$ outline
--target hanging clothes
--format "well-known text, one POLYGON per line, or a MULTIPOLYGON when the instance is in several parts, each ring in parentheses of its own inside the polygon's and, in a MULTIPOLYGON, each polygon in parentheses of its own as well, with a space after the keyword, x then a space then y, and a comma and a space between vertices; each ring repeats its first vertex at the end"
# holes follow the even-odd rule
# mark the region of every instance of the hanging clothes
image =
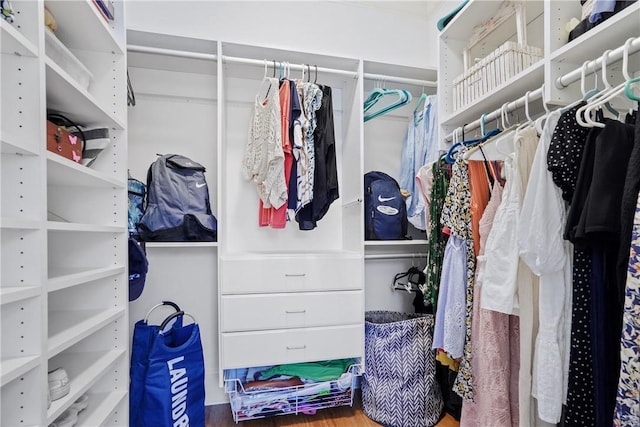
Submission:
POLYGON ((450 169, 448 165, 444 159, 440 159, 432 165, 432 180, 433 184, 430 192, 429 215, 429 240, 427 261, 425 269, 426 281, 423 291, 426 303, 431 303, 435 312, 437 312, 437 304, 438 292, 446 243, 446 235, 442 232, 441 221, 442 212, 449 183, 450 169))
MULTIPOLYGON (((640 317, 638 313, 640 305, 640 197, 637 197, 635 216, 633 220, 624 305, 622 334, 620 345, 620 354, 621 362, 614 415, 613 426, 622 427, 640 424, 640 317)), ((640 116, 636 122, 634 152, 640 144, 640 116)), ((626 177, 639 171, 631 172, 631 168, 638 166, 635 162, 630 162, 630 168, 626 177)), ((635 185, 635 179, 630 185, 635 185)), ((625 189, 629 189, 625 184, 625 189)))
MULTIPOLYGON (((591 320, 589 314, 591 303, 590 285, 591 269, 591 259, 590 252, 574 246, 572 276, 572 301, 569 375, 565 419, 565 427, 578 427, 595 425, 595 410, 592 348, 591 337, 591 320)), ((578 178, 578 173, 589 129, 581 127, 576 120, 576 111, 585 103, 581 103, 562 113, 552 137, 547 156, 547 165, 555 184, 560 188, 564 201, 571 202, 578 178)))
POLYGON ((314 133, 317 124, 316 111, 320 108, 322 99, 322 92, 319 87, 315 84, 299 80, 296 82, 304 113, 304 120, 302 120, 303 113, 301 119, 300 133, 295 136, 299 139, 295 143, 295 147, 299 150, 298 155, 297 188, 297 193, 296 214, 313 199, 313 188, 315 168, 315 156, 314 133))
POLYGON ((289 210, 296 211, 298 197, 297 192, 297 188, 299 166, 298 162, 301 157, 301 153, 303 149, 302 140, 302 132, 303 124, 306 120, 302 110, 302 104, 299 92, 295 80, 290 80, 290 124, 289 135, 292 153, 291 164, 291 169, 289 173, 289 179, 287 183, 288 189, 288 201, 287 206, 289 210))
POLYGON ((466 283, 466 264, 467 242, 453 233, 449 238, 445 250, 441 280, 437 306, 441 308, 436 313, 433 343, 433 350, 442 349, 453 358, 457 359, 462 357, 465 343, 466 283))
POLYGON ((331 86, 317 86, 320 90, 321 97, 320 105, 314 115, 316 119, 316 125, 313 134, 314 157, 313 190, 313 199, 300 209, 296 216, 300 230, 311 230, 317 227, 317 222, 324 217, 333 201, 339 197, 335 144, 332 95, 331 86))
POLYGON ((612 352, 611 348, 617 346, 622 322, 622 296, 617 295, 616 276, 616 263, 618 258, 622 196, 629 158, 634 144, 634 126, 610 119, 603 119, 604 128, 593 127, 588 135, 578 180, 567 224, 567 235, 574 243, 591 251, 592 263, 590 289, 591 303, 588 308, 591 321, 592 358, 594 367, 595 406, 596 426, 611 426, 620 367, 620 356, 618 352, 612 352))
POLYGON ((425 101, 422 111, 415 111, 410 118, 408 128, 403 141, 401 160, 400 180, 399 181, 400 187, 408 193, 406 200, 408 221, 418 230, 426 230, 425 214, 425 200, 421 196, 420 192, 415 180, 420 168, 429 162, 429 157, 433 162, 438 158, 437 147, 433 141, 437 141, 437 118, 436 114, 437 106, 435 95, 430 95, 425 101))
MULTIPOLYGON (((284 159, 283 169, 285 186, 288 186, 291 170, 291 165, 293 160, 292 151, 289 134, 291 107, 291 94, 289 81, 285 79, 280 81, 280 86, 279 90, 281 134, 282 148, 284 159)), ((287 214, 287 202, 278 208, 272 207, 265 207, 261 199, 259 205, 259 226, 270 226, 273 228, 284 228, 286 224, 287 214)), ((287 189, 287 199, 288 197, 288 187, 287 189)))
POLYGON ((245 178, 255 184, 260 198, 266 207, 272 206, 278 208, 287 202, 287 191, 284 176, 284 154, 282 148, 281 112, 280 108, 278 79, 265 77, 260 87, 269 84, 265 98, 260 100, 258 96, 254 99, 254 111, 250 120, 248 140, 242 165, 242 171, 245 178))
POLYGON ((480 308, 482 280, 485 266, 484 259, 486 240, 493 225, 494 217, 502 199, 502 189, 499 180, 495 180, 489 201, 479 222, 479 252, 474 293, 474 310, 472 326, 471 347, 474 356, 471 362, 473 375, 474 402, 463 401, 461 420, 461 425, 468 427, 509 427, 518 425, 519 421, 518 401, 519 341, 518 317, 480 308))
POLYGON ((561 114, 558 110, 549 114, 545 123, 532 166, 532 171, 523 199, 519 221, 518 242, 520 257, 539 278, 539 295, 538 299, 539 329, 535 342, 533 366, 532 394, 538 401, 538 416, 544 421, 557 424, 561 419, 562 405, 566 400, 566 394, 568 379, 568 357, 570 326, 571 300, 571 246, 562 238, 566 217, 566 212, 560 189, 553 182, 551 174, 547 169, 547 153, 551 139, 561 114))
POLYGON ((471 219, 470 204, 471 196, 468 166, 460 156, 453 165, 451 178, 441 217, 442 224, 449 229, 452 236, 456 235, 466 242, 466 284, 465 343, 463 355, 454 384, 454 391, 464 399, 473 399, 472 376, 470 363, 472 355, 470 346, 473 288, 476 261, 472 243, 471 219))
POLYGON ((627 123, 631 123, 635 122, 635 142, 631 153, 629 159, 622 198, 621 209, 620 242, 616 270, 616 286, 618 295, 623 299, 620 302, 623 306, 626 292, 627 272, 629 263, 628 256, 628 249, 631 245, 632 233, 634 224, 635 210, 637 196, 640 190, 640 124, 640 115, 635 111, 635 118, 631 113, 627 118, 627 123))

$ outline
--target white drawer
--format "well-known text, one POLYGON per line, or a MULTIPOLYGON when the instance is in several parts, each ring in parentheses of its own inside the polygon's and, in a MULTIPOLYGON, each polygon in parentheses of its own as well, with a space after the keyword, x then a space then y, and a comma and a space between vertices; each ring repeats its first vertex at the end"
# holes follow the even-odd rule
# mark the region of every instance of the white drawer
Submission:
POLYGON ((342 325, 362 323, 364 318, 363 297, 363 291, 342 291, 336 292, 273 294, 231 295, 221 296, 221 318, 222 322, 221 331, 226 332, 292 328, 342 325))
POLYGON ((357 325, 284 330, 278 331, 246 332, 222 333, 222 353, 221 369, 225 369, 293 363, 318 361, 354 357, 363 357, 364 345, 364 324, 357 325))
POLYGON ((228 257, 223 257, 221 265, 221 278, 222 294, 293 292, 343 290, 352 290, 363 289, 363 265, 361 256, 350 254, 312 254, 283 256, 271 255, 228 257))

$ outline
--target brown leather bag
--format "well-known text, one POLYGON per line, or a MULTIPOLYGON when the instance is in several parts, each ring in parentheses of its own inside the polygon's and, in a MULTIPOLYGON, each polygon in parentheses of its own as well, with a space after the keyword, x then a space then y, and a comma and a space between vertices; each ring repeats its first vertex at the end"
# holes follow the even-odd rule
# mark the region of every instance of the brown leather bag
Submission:
POLYGON ((47 121, 47 149, 52 152, 56 153, 77 163, 81 163, 84 142, 81 137, 71 134, 64 126, 60 126, 48 120, 47 121))

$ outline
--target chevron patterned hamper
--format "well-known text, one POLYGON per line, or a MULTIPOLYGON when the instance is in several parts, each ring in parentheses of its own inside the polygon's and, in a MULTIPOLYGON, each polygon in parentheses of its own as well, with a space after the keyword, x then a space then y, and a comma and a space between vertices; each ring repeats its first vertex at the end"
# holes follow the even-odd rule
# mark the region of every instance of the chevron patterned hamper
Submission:
POLYGON ((435 353, 431 349, 433 336, 434 320, 433 315, 411 314, 388 311, 367 311, 365 315, 365 372, 362 378, 362 396, 363 410, 369 418, 388 427, 423 427, 436 425, 444 408, 440 389, 435 377, 435 353))

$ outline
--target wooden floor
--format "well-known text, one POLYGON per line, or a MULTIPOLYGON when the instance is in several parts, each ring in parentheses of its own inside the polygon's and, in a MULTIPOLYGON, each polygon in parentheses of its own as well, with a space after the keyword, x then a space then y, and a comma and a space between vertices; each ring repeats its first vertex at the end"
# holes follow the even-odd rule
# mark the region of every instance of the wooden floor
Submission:
MULTIPOLYGON (((319 410, 316 414, 311 416, 302 414, 271 417, 257 420, 243 421, 235 425, 229 404, 209 406, 206 409, 206 427, 230 427, 234 426, 243 427, 275 427, 280 426, 303 427, 358 427, 381 426, 367 417, 362 411, 360 403, 360 399, 354 399, 354 407, 344 406, 319 410)), ((438 422, 437 427, 459 427, 459 422, 447 414, 438 422)))

